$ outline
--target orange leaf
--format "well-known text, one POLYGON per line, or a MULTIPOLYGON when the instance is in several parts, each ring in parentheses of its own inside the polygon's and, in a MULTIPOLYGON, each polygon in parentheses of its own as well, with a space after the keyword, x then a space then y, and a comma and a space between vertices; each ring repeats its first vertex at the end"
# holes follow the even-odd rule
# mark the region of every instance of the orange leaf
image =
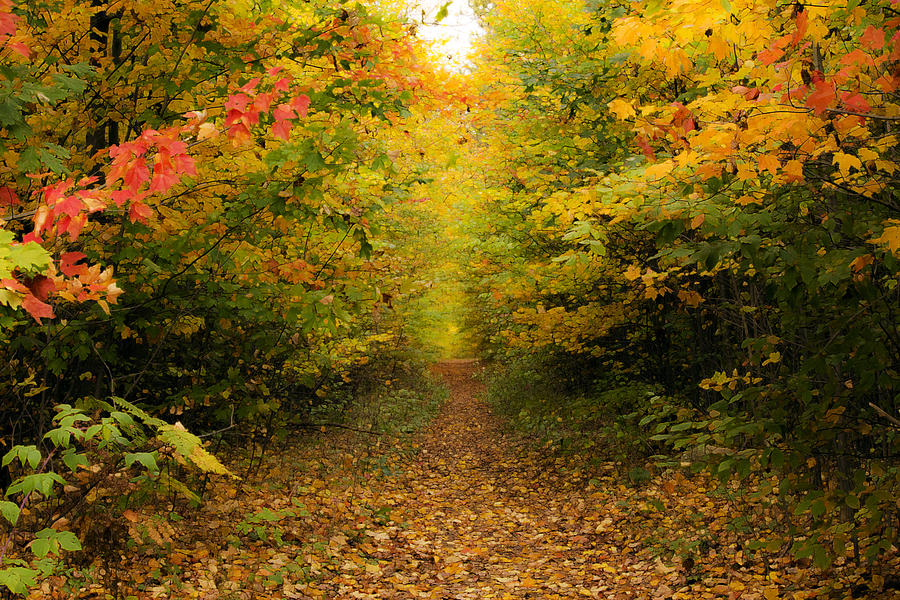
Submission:
POLYGON ((812 109, 817 116, 821 114, 834 103, 836 94, 835 88, 833 82, 821 82, 816 84, 815 89, 808 97, 806 101, 806 106, 812 109))
POLYGON ((781 165, 780 160, 775 156, 771 154, 760 155, 758 159, 758 165, 759 169, 769 171, 772 175, 776 175, 781 165))
POLYGON ((866 30, 860 39, 863 46, 872 50, 879 50, 884 47, 885 39, 885 33, 883 29, 880 29, 870 25, 866 30))

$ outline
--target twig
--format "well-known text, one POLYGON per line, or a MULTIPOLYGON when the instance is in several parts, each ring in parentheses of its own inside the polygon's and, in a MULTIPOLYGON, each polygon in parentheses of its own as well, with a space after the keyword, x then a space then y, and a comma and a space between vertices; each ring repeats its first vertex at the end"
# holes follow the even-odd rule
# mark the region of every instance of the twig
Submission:
POLYGON ((900 420, 886 412, 886 411, 872 402, 869 402, 869 406, 871 407, 879 414, 890 421, 893 424, 898 427, 900 427, 900 420))
POLYGON ((236 425, 234 418, 235 405, 232 403, 231 409, 230 422, 229 426, 223 428, 218 430, 203 434, 196 436, 202 438, 209 437, 229 430, 235 427, 236 425))

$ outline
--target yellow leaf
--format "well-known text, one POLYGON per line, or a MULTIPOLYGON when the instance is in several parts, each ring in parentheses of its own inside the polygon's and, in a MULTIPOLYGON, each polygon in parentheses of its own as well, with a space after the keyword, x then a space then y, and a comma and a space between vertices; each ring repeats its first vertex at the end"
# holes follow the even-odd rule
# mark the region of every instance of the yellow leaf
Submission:
POLYGON ((854 259, 850 264, 851 269, 856 272, 860 271, 866 266, 874 262, 874 257, 870 254, 865 254, 854 259))
POLYGON ((887 246, 890 251, 895 254, 900 254, 900 221, 896 220, 890 220, 887 222, 895 222, 899 224, 895 225, 886 226, 879 237, 869 240, 869 242, 887 246))
POLYGON ((860 148, 858 151, 858 155, 861 160, 865 162, 872 161, 879 159, 880 155, 876 152, 868 148, 860 148))
POLYGON ((763 362, 763 366, 770 364, 774 364, 780 362, 782 358, 780 352, 773 352, 769 354, 767 359, 763 362))
POLYGON ((892 174, 897 170, 897 166, 895 163, 888 161, 879 159, 875 161, 875 166, 880 170, 892 174))
POLYGON ((802 181, 804 178, 802 161, 797 160, 791 160, 786 163, 783 170, 787 180, 790 181, 802 181))
POLYGON ((674 169, 674 163, 670 160, 666 160, 666 161, 652 165, 645 170, 645 175, 648 179, 655 180, 659 180, 674 169))
POLYGON ((623 274, 625 278, 629 281, 633 281, 641 277, 642 273, 640 268, 635 265, 631 265, 623 274))
POLYGON ((623 120, 627 119, 636 115, 636 111, 631 103, 620 98, 618 98, 611 101, 608 105, 611 111, 616 115, 618 119, 623 120))
POLYGON ((859 158, 855 156, 840 152, 834 154, 833 164, 837 165, 842 175, 847 176, 849 175, 851 166, 859 171, 862 171, 862 164, 859 158))
POLYGON ((764 590, 763 594, 766 600, 780 600, 780 595, 776 588, 768 588, 764 590))

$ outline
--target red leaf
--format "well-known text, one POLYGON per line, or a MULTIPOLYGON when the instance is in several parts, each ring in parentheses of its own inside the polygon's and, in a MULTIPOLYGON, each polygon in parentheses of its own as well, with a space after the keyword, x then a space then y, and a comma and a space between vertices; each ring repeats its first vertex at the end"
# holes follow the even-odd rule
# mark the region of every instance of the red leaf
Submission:
POLYGON ((875 67, 875 61, 871 55, 859 49, 856 49, 840 58, 840 64, 848 66, 869 67, 875 67))
POLYGON ((111 192, 111 197, 115 204, 120 207, 133 196, 132 192, 128 190, 118 190, 111 192))
POLYGON ((251 99, 245 94, 239 93, 231 96, 226 100, 225 105, 226 111, 236 110, 242 112, 246 109, 251 99))
POLYGON ((243 92, 250 92, 254 90, 260 82, 260 78, 253 78, 246 84, 239 89, 243 92))
POLYGON ((648 138, 643 134, 639 134, 636 139, 638 145, 642 151, 642 152, 648 160, 655 160, 656 158, 655 153, 649 142, 648 138))
POLYGON ((50 319, 55 317, 52 307, 48 304, 41 301, 32 294, 28 292, 23 299, 22 307, 41 325, 41 318, 46 318, 50 319))
POLYGON ((883 29, 880 29, 870 25, 865 31, 860 40, 864 47, 874 50, 879 50, 884 47, 885 39, 885 33, 883 29))
POLYGON ((871 107, 862 95, 858 93, 847 93, 842 95, 842 102, 843 106, 852 111, 857 112, 867 113, 871 112, 871 107))
POLYGON ((19 205, 21 202, 14 190, 7 186, 2 186, 0 189, 0 207, 19 205))
POLYGON ((60 258, 60 269, 65 276, 72 277, 79 275, 85 271, 87 267, 84 265, 76 264, 81 260, 86 258, 86 255, 80 252, 73 252, 75 251, 62 254, 60 258))
POLYGON ((143 158, 137 158, 126 165, 126 169, 123 175, 123 180, 130 190, 135 191, 145 182, 150 178, 150 174, 148 166, 143 158))
POLYGON ((310 105, 310 99, 306 94, 302 94, 296 97, 295 97, 290 100, 290 105, 296 112, 300 117, 304 117, 307 115, 308 109, 310 105))
POLYGON ((8 278, 0 280, 0 285, 7 289, 22 293, 28 293, 29 291, 27 287, 17 280, 12 278, 8 278))
POLYGON ((130 206, 129 217, 132 222, 137 222, 146 223, 149 218, 154 215, 152 209, 144 203, 139 201, 133 201, 130 206))
POLYGON ((176 172, 183 175, 196 176, 197 174, 194 158, 186 154, 178 154, 174 156, 176 172))
POLYGON ((290 133, 292 126, 291 122, 287 120, 281 120, 274 122, 272 130, 275 137, 285 140, 289 140, 290 133))
POLYGON ((13 42, 8 44, 8 47, 20 55, 25 58, 29 58, 31 53, 30 48, 22 42, 13 42))
POLYGON ((782 57, 784 56, 784 51, 778 48, 773 47, 762 51, 758 53, 758 59, 762 65, 767 66, 772 65, 782 57))
POLYGON ((248 127, 242 123, 237 123, 230 127, 228 131, 228 135, 236 144, 251 138, 251 134, 248 127))
POLYGON ((71 217, 78 215, 83 208, 84 205, 82 200, 78 197, 74 195, 70 195, 63 200, 56 203, 53 209, 54 214, 57 216, 64 214, 68 215, 71 217))
POLYGON ((168 191, 173 185, 177 184, 180 179, 176 172, 172 163, 167 154, 162 152, 157 155, 157 159, 153 169, 153 177, 149 189, 151 193, 168 191))
POLYGON ((291 79, 288 77, 284 77, 275 82, 273 88, 277 91, 282 92, 286 92, 290 89, 291 79))
POLYGON ((823 82, 815 86, 815 90, 807 97, 806 106, 812 109, 817 116, 821 114, 834 103, 836 92, 832 83, 827 82, 823 82))
POLYGON ((64 226, 60 227, 69 234, 70 241, 75 241, 81 232, 87 221, 86 215, 82 214, 74 217, 63 217, 69 221, 64 226))
POLYGON ((38 275, 31 280, 25 282, 25 284, 33 295, 40 301, 46 301, 51 292, 55 291, 56 287, 53 281, 48 277, 42 275, 38 275))
POLYGON ((252 107, 255 111, 259 112, 263 112, 268 111, 270 107, 273 100, 274 94, 270 93, 264 93, 266 94, 261 94, 256 97, 253 102, 252 107))
POLYGON ((296 114, 294 110, 290 105, 286 104, 281 104, 273 110, 273 116, 276 121, 280 121, 288 119, 292 119, 296 118, 296 114))
POLYGON ((4 12, 9 10, 10 7, 6 6, 0 6, 0 36, 11 36, 16 34, 16 23, 20 18, 19 16, 9 12, 4 12))

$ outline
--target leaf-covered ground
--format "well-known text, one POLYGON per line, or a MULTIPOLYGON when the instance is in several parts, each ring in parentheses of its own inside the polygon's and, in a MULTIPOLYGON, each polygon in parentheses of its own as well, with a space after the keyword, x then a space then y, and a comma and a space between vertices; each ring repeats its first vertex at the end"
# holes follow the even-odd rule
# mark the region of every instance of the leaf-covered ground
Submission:
POLYGON ((823 575, 789 558, 763 561, 746 554, 731 532, 735 518, 726 502, 707 498, 703 478, 688 478, 672 473, 639 488, 625 485, 613 465, 600 465, 599 473, 584 473, 576 461, 548 455, 526 440, 510 435, 477 396, 481 388, 473 376, 478 364, 471 361, 449 361, 437 366, 451 392, 437 419, 418 437, 371 436, 345 431, 323 433, 317 442, 273 457, 255 485, 218 481, 204 507, 178 521, 126 511, 127 531, 110 528, 106 534, 131 541, 126 547, 96 559, 93 566, 47 582, 31 598, 191 598, 233 600, 292 598, 430 598, 435 599, 546 598, 661 599, 719 598, 736 600, 828 598, 899 598, 890 570, 873 572, 846 563, 823 575))

